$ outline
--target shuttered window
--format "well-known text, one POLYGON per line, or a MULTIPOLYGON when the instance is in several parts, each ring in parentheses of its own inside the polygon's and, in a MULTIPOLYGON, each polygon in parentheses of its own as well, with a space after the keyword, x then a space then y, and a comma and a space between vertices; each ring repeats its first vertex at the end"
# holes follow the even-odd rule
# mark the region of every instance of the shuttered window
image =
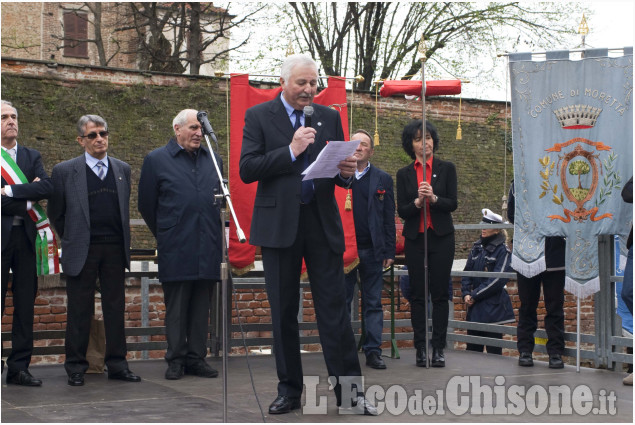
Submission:
POLYGON ((80 40, 87 39, 88 35, 88 18, 86 13, 68 12, 64 12, 64 56, 70 57, 87 58, 88 56, 88 43, 84 41, 77 41, 80 40))

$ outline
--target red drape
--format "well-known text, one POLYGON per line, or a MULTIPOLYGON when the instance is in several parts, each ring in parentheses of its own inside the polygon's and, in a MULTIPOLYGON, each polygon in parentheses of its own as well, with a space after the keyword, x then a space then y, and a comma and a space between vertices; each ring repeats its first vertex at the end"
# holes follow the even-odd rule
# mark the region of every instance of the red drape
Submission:
MULTIPOLYGON (((380 90, 380 95, 386 97, 397 94, 402 94, 420 96, 422 87, 421 81, 411 80, 385 80, 380 90)), ((450 95, 461 94, 461 80, 437 80, 435 81, 426 81, 426 96, 450 95)))
MULTIPOLYGON (((257 89, 249 85, 248 74, 233 74, 231 78, 230 136, 229 183, 230 193, 237 217, 248 240, 255 196, 258 183, 247 184, 243 183, 239 175, 239 162, 242 144, 245 111, 253 106, 273 99, 281 92, 281 88, 271 89, 257 89)), ((315 103, 331 107, 339 112, 341 116, 345 139, 349 139, 348 119, 346 98, 345 79, 338 77, 328 77, 328 87, 320 92, 314 99, 315 103)), ((342 219, 346 244, 346 251, 344 255, 344 265, 347 270, 355 266, 358 261, 352 211, 345 211, 346 190, 336 186, 335 195, 342 219)), ((231 219, 230 223, 229 246, 229 261, 234 273, 241 274, 253 268, 256 247, 248 243, 240 244, 237 239, 235 223, 231 219)))

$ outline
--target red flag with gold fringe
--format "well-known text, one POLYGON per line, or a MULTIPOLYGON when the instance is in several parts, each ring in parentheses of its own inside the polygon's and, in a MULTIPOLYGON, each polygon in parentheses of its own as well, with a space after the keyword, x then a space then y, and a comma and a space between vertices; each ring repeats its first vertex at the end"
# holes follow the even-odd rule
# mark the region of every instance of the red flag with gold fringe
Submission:
MULTIPOLYGON (((382 97, 386 97, 397 94, 403 94, 408 95, 421 96, 422 85, 420 80, 385 80, 380 90, 380 94, 382 97)), ((461 94, 461 80, 437 80, 435 81, 426 81, 426 96, 452 95, 461 94)))
MULTIPOLYGON (((236 215, 248 240, 257 183, 245 184, 239 177, 239 162, 242 145, 244 121, 244 117, 247 109, 258 104, 274 99, 281 91, 280 87, 273 89, 260 89, 249 86, 248 74, 232 74, 231 80, 230 132, 229 185, 231 198, 236 211, 236 215)), ((340 77, 329 77, 327 88, 323 90, 315 97, 314 102, 336 109, 340 113, 345 139, 349 139, 348 119, 345 84, 345 79, 340 77)), ((345 211, 346 190, 336 186, 335 195, 341 215, 346 245, 346 250, 344 254, 344 267, 347 272, 358 264, 358 259, 352 211, 345 211)), ((238 275, 243 274, 253 269, 256 247, 247 243, 242 244, 237 240, 235 223, 231 219, 229 237, 229 261, 233 272, 238 275)))

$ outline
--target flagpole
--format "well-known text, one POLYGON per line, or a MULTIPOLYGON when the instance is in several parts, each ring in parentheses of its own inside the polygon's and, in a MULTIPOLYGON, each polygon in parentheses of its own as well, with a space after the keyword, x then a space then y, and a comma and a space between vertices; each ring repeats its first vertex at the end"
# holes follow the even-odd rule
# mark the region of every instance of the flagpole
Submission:
MULTIPOLYGON (((426 368, 430 368, 429 337, 429 331, 428 318, 430 315, 430 307, 428 301, 429 282, 428 271, 428 252, 427 223, 427 208, 429 200, 426 200, 423 206, 424 236, 424 290, 425 320, 425 341, 426 363, 426 368)), ((421 94, 422 104, 422 134, 421 134, 423 145, 423 162, 422 166, 423 174, 423 182, 427 181, 426 165, 427 161, 425 145, 426 141, 426 121, 425 92, 426 92, 425 77, 426 46, 423 33, 418 47, 421 63, 421 72, 422 90, 421 94)))
MULTIPOLYGON (((232 73, 221 71, 215 71, 213 76, 220 78, 226 78, 231 76, 232 74, 237 75, 247 75, 251 77, 259 77, 276 78, 280 78, 280 75, 266 74, 258 74, 242 73, 238 72, 236 73, 232 73)), ((364 81, 364 77, 360 75, 353 77, 348 77, 334 76, 324 75, 322 76, 318 76, 319 79, 327 79, 331 77, 338 78, 344 80, 353 80, 359 83, 364 81)))

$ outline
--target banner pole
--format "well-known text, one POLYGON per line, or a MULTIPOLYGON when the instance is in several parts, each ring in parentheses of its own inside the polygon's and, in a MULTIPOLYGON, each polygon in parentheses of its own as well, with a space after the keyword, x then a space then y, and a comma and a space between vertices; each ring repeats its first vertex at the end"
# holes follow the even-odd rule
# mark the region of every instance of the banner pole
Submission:
MULTIPOLYGON (((429 331, 428 318, 430 315, 430 307, 428 301, 429 282, 428 269, 428 249, 427 226, 427 199, 426 202, 423 206, 424 236, 424 302, 426 315, 425 316, 425 341, 426 363, 426 368, 430 368, 429 338, 430 340, 429 331)), ((424 144, 423 151, 423 182, 427 181, 426 165, 427 159, 425 150, 426 132, 425 95, 426 91, 425 80, 425 72, 426 50, 425 39, 423 33, 418 48, 420 54, 421 66, 421 71, 422 89, 421 93, 422 105, 422 125, 421 136, 424 144)))

